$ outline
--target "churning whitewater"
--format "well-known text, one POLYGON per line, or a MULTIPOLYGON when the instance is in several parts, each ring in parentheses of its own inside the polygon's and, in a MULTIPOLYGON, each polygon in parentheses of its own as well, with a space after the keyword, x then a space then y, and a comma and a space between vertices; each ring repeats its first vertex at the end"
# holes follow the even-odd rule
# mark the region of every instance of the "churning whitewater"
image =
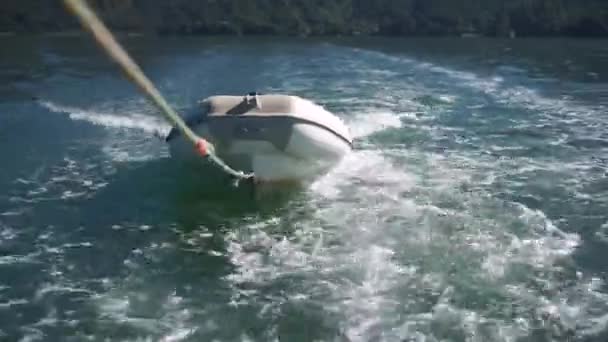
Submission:
MULTIPOLYGON (((605 186, 608 134, 605 113, 607 104, 559 94, 557 88, 577 85, 549 72, 540 80, 529 75, 525 64, 504 65, 490 69, 478 67, 479 56, 464 53, 461 59, 396 50, 380 51, 371 47, 321 43, 279 44, 260 49, 253 45, 228 43, 199 50, 173 42, 175 50, 146 60, 164 91, 182 108, 207 95, 255 84, 261 92, 293 93, 313 99, 341 117, 355 136, 355 150, 323 179, 278 203, 259 205, 245 189, 197 183, 198 175, 174 165, 161 138, 170 128, 120 78, 100 74, 98 86, 79 76, 50 76, 34 83, 14 85, 14 91, 36 90, 39 101, 20 105, 19 99, 0 103, 2 110, 39 116, 50 123, 61 122, 62 131, 42 163, 26 164, 3 175, 2 183, 7 189, 0 203, 0 336, 13 340, 32 341, 50 338, 185 341, 588 341, 605 337, 608 330, 608 293, 600 270, 582 252, 608 243, 608 197, 605 186), (111 96, 73 99, 66 91, 91 83, 92 93, 111 89, 111 96)), ((67 56, 60 68, 86 68, 91 61, 75 63, 67 56)))

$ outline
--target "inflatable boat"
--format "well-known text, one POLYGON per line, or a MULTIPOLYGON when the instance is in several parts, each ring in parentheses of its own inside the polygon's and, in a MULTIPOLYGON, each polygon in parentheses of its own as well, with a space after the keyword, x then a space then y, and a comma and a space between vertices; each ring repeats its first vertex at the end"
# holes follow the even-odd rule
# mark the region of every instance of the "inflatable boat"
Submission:
MULTIPOLYGON (((234 169, 254 173, 256 181, 269 182, 313 181, 327 172, 341 161, 344 156, 351 151, 353 142, 347 126, 336 116, 315 103, 297 96, 274 94, 263 95, 251 93, 244 96, 213 96, 200 101, 196 110, 184 116, 184 121, 194 132, 214 145, 216 154, 234 169)), ((177 129, 173 128, 166 137, 172 157, 194 161, 200 161, 200 157, 177 129)))

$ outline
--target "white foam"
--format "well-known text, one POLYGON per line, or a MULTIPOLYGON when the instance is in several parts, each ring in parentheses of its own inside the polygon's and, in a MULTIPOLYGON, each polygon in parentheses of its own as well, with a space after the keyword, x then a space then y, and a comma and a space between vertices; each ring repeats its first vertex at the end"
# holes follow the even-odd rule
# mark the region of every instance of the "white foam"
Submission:
POLYGON ((1 221, 0 223, 0 245, 7 241, 15 239, 18 235, 17 231, 16 231, 8 226, 4 225, 1 221))
POLYGON ((454 95, 448 94, 444 94, 437 97, 442 101, 451 104, 455 103, 457 99, 458 98, 454 95))
POLYGON ((399 115, 389 112, 377 112, 375 113, 371 112, 367 113, 358 114, 347 123, 354 138, 361 138, 389 128, 397 128, 401 127, 401 121, 399 115))
MULTIPOLYGON (((133 249, 130 256, 122 262, 130 269, 130 275, 120 279, 103 279, 104 287, 108 290, 101 293, 94 294, 92 301, 96 306, 102 317, 110 324, 116 326, 127 326, 131 329, 135 329, 142 339, 168 342, 188 340, 191 336, 200 330, 209 331, 216 330, 219 326, 212 315, 208 315, 209 319, 203 322, 193 320, 193 313, 203 313, 207 308, 191 308, 192 301, 199 302, 195 299, 182 297, 176 291, 152 284, 141 278, 157 265, 150 268, 150 261, 160 260, 158 254, 169 250, 172 254, 177 247, 167 242, 153 242, 148 245, 133 249)), ((149 225, 141 225, 135 228, 151 229, 149 225)))
MULTIPOLYGON (((334 205, 320 207, 310 220, 299 223, 294 239, 275 241, 264 231, 267 226, 277 224, 276 220, 267 220, 262 228, 255 228, 255 233, 231 239, 230 252, 231 258, 241 271, 227 278, 236 283, 251 282, 259 284, 271 282, 292 275, 314 275, 320 270, 324 274, 318 283, 315 279, 305 280, 312 289, 328 287, 334 295, 326 300, 327 309, 347 315, 348 325, 345 332, 350 339, 365 335, 382 323, 385 312, 395 308, 398 302, 385 296, 403 276, 414 274, 417 269, 401 265, 393 260, 395 253, 392 246, 384 246, 381 237, 385 233, 379 221, 385 214, 397 214, 409 205, 400 203, 397 197, 399 192, 410 188, 402 173, 394 169, 387 160, 372 152, 361 151, 353 154, 352 158, 325 179, 314 185, 312 191, 322 196, 314 201, 324 202, 329 196, 334 205), (361 209, 352 208, 353 202, 343 203, 345 196, 352 197, 360 201, 364 199, 376 200, 380 207, 372 205, 361 209), (332 249, 324 242, 334 234, 324 226, 334 226, 338 229, 340 245, 332 249), (374 170, 373 183, 369 185, 363 183, 356 189, 349 184, 358 179, 362 181, 374 170), (344 271, 351 275, 347 278, 327 281, 344 271), (258 246, 254 248, 246 247, 243 239, 258 246), (327 186, 334 188, 327 193, 327 186), (344 194, 351 188, 353 193, 344 194), (374 243, 378 239, 381 244, 374 243), (262 256, 268 255, 270 260, 262 256)), ((307 298, 306 294, 296 293, 292 297, 307 298)))
MULTIPOLYGON (((564 299, 577 300, 572 288, 549 298, 543 309, 532 315, 521 314, 513 321, 497 317, 481 308, 466 309, 452 299, 454 293, 473 292, 477 285, 498 293, 512 293, 514 301, 524 300, 526 291, 508 292, 512 283, 527 289, 529 282, 552 283, 555 272, 560 272, 560 261, 569 259, 581 241, 577 234, 563 232, 543 213, 518 203, 504 203, 486 194, 468 194, 460 186, 478 179, 497 177, 485 174, 496 167, 463 155, 442 155, 414 150, 404 151, 356 150, 343 163, 311 187, 311 217, 296 221, 292 238, 278 240, 266 232, 274 230, 284 221, 279 216, 247 227, 247 233, 238 232, 230 238, 229 255, 239 271, 226 278, 236 284, 269 284, 294 276, 308 291, 284 289, 288 297, 306 301, 314 293, 332 293, 323 299, 326 310, 343 316, 343 331, 352 342, 386 338, 398 340, 416 337, 441 339, 444 332, 452 331, 469 336, 480 334, 489 340, 508 341, 529 336, 533 324, 548 311, 554 316, 560 330, 584 318, 591 319, 595 330, 602 321, 589 307, 563 307, 554 311, 552 303, 564 299), (417 298, 425 293, 420 289, 432 289, 437 292, 447 291, 430 311, 413 314, 407 308, 422 305, 417 298), (391 154, 403 159, 406 166, 396 167, 390 158, 391 154), (538 271, 535 275, 520 272, 522 265, 538 271), (459 275, 447 275, 453 266, 459 275), (454 201, 454 207, 444 205, 454 201)), ((236 286, 234 303, 251 305, 256 296, 249 285, 246 294, 236 286)), ((508 310, 511 302, 495 299, 508 310)), ((266 305, 264 312, 273 311, 273 303, 266 305)))
POLYGON ((608 221, 605 223, 596 231, 595 236, 602 241, 608 243, 608 221))
POLYGON ((83 288, 74 287, 67 285, 58 284, 52 283, 46 283, 41 285, 41 287, 37 290, 34 298, 37 300, 40 300, 50 293, 58 293, 56 292, 65 293, 75 293, 94 294, 90 290, 83 288))
POLYGON ((66 190, 61 194, 60 198, 64 200, 69 199, 79 198, 82 197, 88 193, 84 191, 82 192, 74 192, 70 190, 66 190))
POLYGON ((325 197, 335 199, 340 195, 342 187, 347 186, 359 180, 364 180, 370 177, 367 175, 374 175, 373 180, 378 186, 377 190, 382 191, 395 185, 399 189, 405 190, 412 186, 417 180, 414 175, 397 172, 392 168, 390 160, 385 158, 377 151, 372 151, 360 150, 349 154, 345 158, 338 166, 333 169, 325 176, 319 179, 311 185, 310 189, 317 194, 325 197))
POLYGON ((14 299, 4 302, 0 302, 0 309, 9 309, 9 310, 14 306, 23 305, 29 303, 29 301, 25 299, 14 299))
POLYGON ((40 341, 44 340, 44 333, 38 329, 30 327, 24 327, 20 329, 25 332, 24 336, 18 341, 21 342, 31 342, 40 341))
POLYGON ((499 103, 539 111, 546 115, 549 121, 562 120, 567 120, 593 117, 594 122, 598 120, 604 123, 603 114, 606 108, 602 105, 594 106, 577 102, 565 97, 557 98, 548 97, 540 94, 537 90, 525 86, 508 84, 502 76, 496 74, 484 76, 471 72, 425 62, 404 56, 395 56, 373 51, 357 49, 352 50, 394 63, 407 65, 414 69, 439 74, 454 82, 450 82, 450 86, 463 86, 491 96, 499 103))
POLYGON ((52 112, 63 113, 67 113, 71 119, 75 120, 84 121, 94 124, 112 128, 127 129, 135 129, 162 136, 166 134, 170 128, 167 124, 160 120, 149 115, 137 114, 136 113, 124 114, 104 113, 93 110, 89 110, 55 104, 49 101, 40 101, 40 104, 52 112))
POLYGON ((179 327, 172 332, 164 336, 160 339, 160 341, 165 342, 175 342, 184 340, 188 337, 193 333, 195 329, 189 328, 191 329, 184 328, 180 329, 179 327))
MULTIPOLYGON (((39 173, 37 172, 26 180, 21 178, 19 183, 23 185, 22 196, 11 196, 11 202, 35 203, 40 201, 71 200, 86 197, 104 187, 109 183, 104 180, 106 176, 114 172, 113 168, 108 166, 106 162, 97 155, 92 155, 78 162, 67 156, 61 161, 54 165, 45 165, 45 173, 39 173)), ((16 211, 15 215, 22 213, 25 209, 22 208, 16 211)))
MULTIPOLYGON (((189 315, 188 310, 181 310, 177 308, 173 308, 167 312, 163 312, 160 316, 150 317, 146 315, 138 315, 132 312, 137 305, 136 301, 147 300, 143 297, 132 302, 129 298, 125 298, 112 297, 109 295, 105 295, 98 298, 99 307, 105 318, 117 324, 127 324, 133 328, 139 329, 141 334, 148 335, 147 339, 151 340, 154 335, 156 340, 165 341, 178 341, 190 335, 197 328, 188 329, 183 327, 182 323, 189 315)), ((137 297, 134 293, 132 297, 137 297)))
MULTIPOLYGON (((579 235, 565 232, 541 211, 495 198, 484 186, 503 176, 547 168, 546 164, 523 160, 499 161, 459 151, 447 154, 430 153, 423 147, 412 146, 408 149, 382 150, 370 143, 362 150, 355 150, 335 169, 311 187, 303 204, 295 210, 280 211, 269 217, 254 216, 226 223, 226 251, 200 248, 211 235, 205 227, 179 236, 190 251, 228 258, 237 270, 223 278, 231 288, 230 309, 255 314, 270 325, 267 335, 276 336, 276 322, 286 304, 324 304, 313 315, 338 320, 344 334, 352 341, 389 340, 439 340, 452 338, 475 341, 513 341, 529 337, 541 322, 562 329, 581 327, 580 333, 589 336, 605 331, 608 320, 605 315, 607 300, 594 280, 573 279, 571 284, 559 283, 564 261, 569 261, 580 242, 579 235), (522 309, 509 315, 514 303, 522 309), (475 304, 477 300, 490 300, 490 304, 475 304)), ((130 324, 167 341, 186 339, 203 326, 193 321, 188 301, 171 293, 155 319, 138 319, 129 314, 136 307, 128 298, 139 288, 137 271, 132 277, 108 285, 109 292, 99 297, 99 309, 104 317, 122 324, 130 324)), ((370 94, 377 106, 361 100, 347 109, 356 114, 349 119, 355 137, 365 137, 386 129, 401 128, 410 115, 392 109, 390 95, 370 94)), ((419 66, 498 96, 504 91, 505 81, 499 78, 487 78, 426 64, 419 66)), ((137 259, 163 247, 137 248, 125 263, 132 271, 149 267, 137 259)), ((288 86, 309 89, 315 85, 309 78, 288 86)), ((374 85, 392 74, 370 73, 374 85)), ((209 320, 210 330, 220 327, 219 323, 209 320)), ((395 90, 391 96, 398 98, 401 90, 395 90)), ((111 229, 123 229, 119 224, 111 229)))
POLYGON ((25 255, 7 255, 0 257, 0 265, 9 265, 21 263, 36 263, 38 262, 36 258, 41 253, 37 252, 35 252, 25 255))

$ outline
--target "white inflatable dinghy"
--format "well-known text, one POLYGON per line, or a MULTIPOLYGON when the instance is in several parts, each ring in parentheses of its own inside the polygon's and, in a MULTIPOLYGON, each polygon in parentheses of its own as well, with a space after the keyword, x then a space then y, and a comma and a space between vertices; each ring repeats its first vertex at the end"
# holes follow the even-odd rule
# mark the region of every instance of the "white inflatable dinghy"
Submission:
MULTIPOLYGON (((214 145, 216 154, 234 169, 254 173, 257 181, 279 182, 286 181, 311 181, 326 173, 339 162, 352 148, 352 140, 348 128, 339 118, 313 102, 296 96, 271 94, 265 95, 251 93, 245 96, 212 96, 200 102, 200 109, 184 118, 185 122, 194 132, 214 145)), ((194 160, 201 160, 192 146, 174 127, 166 138, 173 157, 194 160)))

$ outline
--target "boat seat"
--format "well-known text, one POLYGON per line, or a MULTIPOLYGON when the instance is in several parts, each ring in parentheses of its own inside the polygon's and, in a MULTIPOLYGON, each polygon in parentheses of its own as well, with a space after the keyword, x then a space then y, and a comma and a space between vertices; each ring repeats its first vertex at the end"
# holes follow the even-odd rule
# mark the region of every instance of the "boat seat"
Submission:
POLYGON ((295 98, 288 95, 276 95, 272 94, 266 95, 257 95, 253 96, 236 96, 222 95, 212 96, 204 100, 202 104, 208 116, 241 115, 283 115, 293 113, 293 106, 295 98))

